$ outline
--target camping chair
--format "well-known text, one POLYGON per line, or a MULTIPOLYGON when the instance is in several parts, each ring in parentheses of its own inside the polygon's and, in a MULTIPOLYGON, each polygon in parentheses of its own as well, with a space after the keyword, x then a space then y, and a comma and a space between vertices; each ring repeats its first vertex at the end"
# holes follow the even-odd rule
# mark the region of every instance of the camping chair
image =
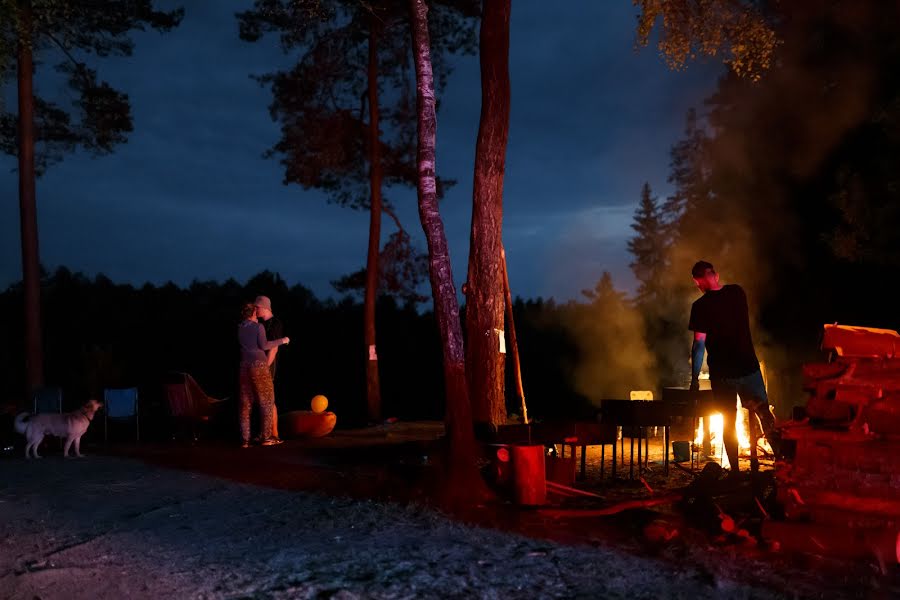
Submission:
POLYGON ((170 383, 163 384, 172 425, 172 436, 175 440, 177 424, 185 424, 190 428, 192 440, 196 442, 198 425, 202 427, 208 426, 210 419, 215 414, 215 408, 228 398, 217 399, 207 395, 193 377, 186 373, 171 373, 170 383))
POLYGON ((111 420, 124 420, 133 418, 135 423, 136 441, 140 441, 139 432, 139 409, 138 392, 137 388, 108 388, 104 390, 104 442, 108 442, 108 422, 111 420))
POLYGON ((43 387, 34 391, 33 396, 33 414, 48 413, 62 413, 62 390, 58 387, 43 387))

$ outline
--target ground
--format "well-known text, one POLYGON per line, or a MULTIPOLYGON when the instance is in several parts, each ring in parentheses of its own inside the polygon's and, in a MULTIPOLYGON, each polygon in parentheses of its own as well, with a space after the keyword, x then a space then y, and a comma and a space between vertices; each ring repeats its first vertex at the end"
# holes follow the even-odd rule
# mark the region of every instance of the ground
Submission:
MULTIPOLYGON (((660 547, 635 534, 640 524, 661 515, 634 511, 603 519, 555 519, 501 502, 475 507, 465 515, 447 515, 422 503, 403 481, 419 480, 434 461, 429 440, 438 428, 397 426, 360 433, 344 432, 314 443, 290 442, 278 447, 241 450, 224 444, 150 444, 93 448, 91 457, 65 461, 51 445, 40 462, 7 455, 0 464, 0 598, 604 598, 716 598, 897 597, 897 578, 866 565, 842 566, 820 560, 799 562, 708 541, 685 531, 680 540, 660 547)), ((643 485, 619 481, 604 488, 608 495, 621 488, 623 497, 650 494, 643 485)))

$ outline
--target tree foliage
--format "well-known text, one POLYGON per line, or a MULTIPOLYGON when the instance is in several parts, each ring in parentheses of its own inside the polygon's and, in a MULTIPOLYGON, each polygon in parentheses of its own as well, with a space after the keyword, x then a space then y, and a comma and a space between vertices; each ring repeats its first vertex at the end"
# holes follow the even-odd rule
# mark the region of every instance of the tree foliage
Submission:
POLYGON ((777 36, 764 8, 765 2, 758 0, 632 0, 641 9, 637 31, 639 44, 646 47, 657 22, 661 21, 661 30, 657 47, 672 69, 680 69, 700 54, 713 57, 722 55, 724 61, 737 74, 757 81, 769 67, 777 42, 777 36))
MULTIPOLYGON (((131 55, 135 46, 129 33, 151 29, 166 32, 178 26, 184 10, 156 11, 151 0, 31 0, 34 38, 23 42, 32 46, 38 73, 45 62, 51 62, 56 73, 61 75, 69 92, 55 96, 72 98, 68 107, 51 97, 35 95, 36 141, 40 150, 36 157, 38 173, 78 148, 97 156, 112 152, 115 146, 126 141, 127 135, 134 128, 128 95, 100 78, 95 68, 87 65, 94 58, 131 55)), ((18 44, 18 6, 24 4, 13 0, 0 0, 0 85, 11 82, 15 73, 15 49, 18 44)), ((0 150, 13 156, 17 153, 16 114, 0 110, 0 150)))
POLYGON ((641 191, 641 199, 635 212, 632 225, 635 235, 628 240, 627 249, 634 258, 630 266, 639 284, 637 299, 639 305, 658 301, 664 275, 667 271, 667 240, 666 229, 657 197, 653 196, 649 183, 645 182, 641 191))
MULTIPOLYGON (((284 183, 325 191, 330 202, 356 209, 369 210, 370 197, 368 165, 366 99, 368 50, 371 28, 377 27, 378 85, 383 103, 379 111, 382 126, 379 142, 386 187, 411 187, 416 185, 415 156, 416 144, 415 85, 411 59, 408 8, 405 2, 386 1, 365 3, 349 0, 294 1, 290 0, 256 0, 253 9, 238 14, 241 38, 252 43, 267 35, 277 35, 284 53, 297 59, 292 67, 259 76, 257 81, 273 90, 270 114, 281 126, 281 137, 266 155, 278 158, 284 169, 284 183)), ((477 2, 466 0, 434 3, 428 17, 435 33, 433 51, 437 87, 442 90, 450 73, 448 54, 473 52, 475 45, 473 16, 477 15, 477 2)), ((399 229, 389 238, 381 256, 382 290, 407 299, 419 299, 415 289, 425 278, 424 262, 398 220, 390 200, 384 199, 385 208, 399 229), (411 279, 401 283, 401 275, 411 279)), ((335 282, 338 291, 360 291, 365 281, 364 272, 356 272, 335 282)), ((454 182, 438 179, 438 189, 440 194, 454 182)))

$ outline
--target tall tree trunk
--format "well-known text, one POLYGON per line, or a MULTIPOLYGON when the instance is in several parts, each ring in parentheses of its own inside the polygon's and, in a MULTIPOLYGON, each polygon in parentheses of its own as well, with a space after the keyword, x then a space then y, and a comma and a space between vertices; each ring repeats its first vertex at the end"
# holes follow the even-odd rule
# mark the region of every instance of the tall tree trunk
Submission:
POLYGON ((40 268, 38 244, 37 214, 35 193, 33 65, 32 56, 33 38, 31 6, 29 0, 22 0, 19 5, 18 16, 19 20, 17 58, 18 108, 18 150, 19 196, 24 298, 24 334, 26 377, 26 385, 29 392, 43 385, 43 361, 40 302, 40 268))
POLYGON ((446 397, 446 424, 451 445, 451 472, 476 475, 474 456, 475 449, 470 406, 465 373, 465 354, 456 292, 453 280, 448 246, 437 202, 435 149, 436 143, 436 110, 427 16, 428 9, 425 0, 410 0, 413 49, 417 81, 418 144, 417 160, 419 212, 429 251, 429 268, 435 312, 442 344, 446 397))
POLYGON ((506 421, 504 379, 505 355, 500 352, 500 339, 503 335, 505 302, 502 271, 502 234, 503 188, 510 108, 510 85, 508 59, 511 0, 484 0, 480 36, 482 105, 476 150, 466 313, 467 347, 466 365, 469 377, 469 387, 476 427, 494 429, 506 421))
POLYGON ((376 344, 376 327, 375 318, 379 276, 379 263, 382 204, 381 190, 382 180, 379 123, 378 76, 377 48, 379 27, 377 17, 372 15, 369 36, 368 80, 369 130, 368 148, 370 172, 370 219, 364 307, 364 321, 366 353, 367 410, 369 421, 375 423, 381 421, 381 401, 378 362, 376 344))

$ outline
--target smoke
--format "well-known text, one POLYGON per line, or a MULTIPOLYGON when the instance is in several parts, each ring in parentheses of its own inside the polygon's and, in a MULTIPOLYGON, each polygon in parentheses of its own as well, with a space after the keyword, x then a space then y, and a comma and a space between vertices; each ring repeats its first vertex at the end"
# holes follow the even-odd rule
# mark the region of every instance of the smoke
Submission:
MULTIPOLYGON (((800 362, 818 359, 815 353, 817 320, 830 314, 821 301, 828 299, 829 273, 823 265, 835 255, 828 245, 839 220, 830 197, 840 188, 835 178, 841 161, 858 152, 848 141, 876 120, 886 81, 894 77, 889 57, 900 11, 888 3, 841 1, 826 5, 813 2, 782 3, 781 42, 772 69, 757 83, 730 76, 723 78, 715 95, 707 101, 707 136, 691 154, 693 179, 673 182, 688 199, 667 257, 667 311, 675 316, 700 294, 690 284, 690 266, 699 259, 714 263, 723 283, 738 283, 747 291, 755 346, 769 381, 771 400, 784 410, 803 399, 798 382, 800 362), (796 344, 789 348, 786 337, 796 344)), ((673 353, 665 359, 674 364, 689 364, 678 343, 681 334, 673 330, 667 343, 673 353)))
POLYGON ((575 390, 596 405, 604 398, 628 399, 631 390, 655 390, 657 379, 655 360, 645 341, 643 317, 632 303, 612 286, 611 278, 606 272, 596 289, 586 293, 590 301, 586 303, 570 302, 561 312, 564 326, 574 341, 578 351, 578 358, 572 374, 575 390))

